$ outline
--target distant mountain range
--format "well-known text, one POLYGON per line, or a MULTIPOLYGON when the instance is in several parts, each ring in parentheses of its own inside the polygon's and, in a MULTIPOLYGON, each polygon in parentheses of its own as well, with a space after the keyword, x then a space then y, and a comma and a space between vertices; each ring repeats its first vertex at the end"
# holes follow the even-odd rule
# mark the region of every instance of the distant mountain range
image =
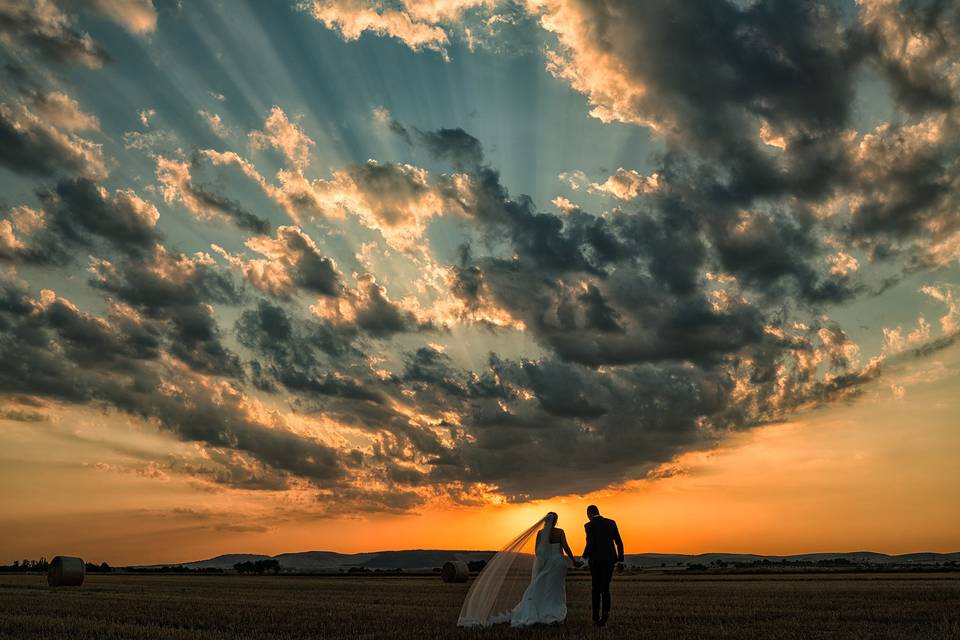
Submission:
MULTIPOLYGON (((204 560, 174 564, 194 569, 214 568, 228 570, 238 563, 275 558, 283 570, 309 572, 341 571, 356 568, 375 570, 399 569, 408 571, 429 570, 451 560, 459 560, 467 562, 488 560, 495 552, 489 551, 446 550, 401 550, 348 554, 326 551, 311 551, 281 554, 274 556, 255 554, 227 554, 204 560)), ((855 564, 929 564, 951 561, 960 561, 960 553, 918 553, 894 555, 863 551, 847 553, 817 553, 780 556, 745 554, 709 553, 692 555, 647 553, 626 555, 626 564, 641 567, 665 567, 699 564, 708 565, 718 560, 727 563, 802 561, 847 560, 855 564)))
POLYGON ((627 554, 626 563, 633 566, 650 567, 677 565, 701 564, 708 565, 716 561, 728 563, 775 562, 787 561, 792 562, 840 560, 847 560, 854 564, 930 564, 951 561, 960 561, 960 552, 948 553, 938 553, 926 552, 896 555, 891 555, 866 551, 839 553, 813 553, 778 556, 772 555, 718 553, 708 553, 692 555, 680 554, 659 554, 655 553, 639 554, 627 554))

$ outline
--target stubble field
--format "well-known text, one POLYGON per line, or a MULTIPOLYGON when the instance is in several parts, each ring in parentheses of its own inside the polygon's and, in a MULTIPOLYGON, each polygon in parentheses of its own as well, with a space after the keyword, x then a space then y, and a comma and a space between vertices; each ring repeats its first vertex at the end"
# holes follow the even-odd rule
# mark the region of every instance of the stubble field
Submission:
POLYGON ((759 638, 810 640, 819 638, 960 639, 960 574, 933 574, 734 576, 617 576, 613 584, 614 611, 609 626, 599 631, 589 623, 589 580, 583 576, 570 576, 567 586, 570 616, 562 627, 515 630, 503 627, 471 632, 454 627, 467 584, 443 584, 438 578, 370 577, 104 576, 89 576, 82 588, 49 589, 41 576, 0 575, 0 639, 224 639, 395 638, 402 639, 600 638, 608 639, 759 638))

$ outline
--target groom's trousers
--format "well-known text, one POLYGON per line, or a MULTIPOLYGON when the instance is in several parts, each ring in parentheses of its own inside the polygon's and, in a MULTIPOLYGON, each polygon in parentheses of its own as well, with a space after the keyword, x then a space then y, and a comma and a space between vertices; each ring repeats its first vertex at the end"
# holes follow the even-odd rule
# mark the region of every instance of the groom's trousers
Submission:
POLYGON ((590 561, 590 567, 592 582, 592 615, 594 621, 608 618, 611 605, 610 584, 616 563, 611 561, 590 561))

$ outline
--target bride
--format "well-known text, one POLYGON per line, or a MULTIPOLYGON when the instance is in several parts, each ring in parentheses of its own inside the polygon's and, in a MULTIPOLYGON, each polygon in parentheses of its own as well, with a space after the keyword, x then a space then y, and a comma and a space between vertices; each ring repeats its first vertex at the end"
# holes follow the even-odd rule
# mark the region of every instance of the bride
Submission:
POLYGON ((512 541, 492 558, 471 586, 463 605, 458 622, 458 626, 485 626, 508 621, 515 627, 563 622, 567 614, 565 583, 566 572, 570 561, 579 566, 566 540, 564 531, 556 527, 558 515, 551 512, 512 541))

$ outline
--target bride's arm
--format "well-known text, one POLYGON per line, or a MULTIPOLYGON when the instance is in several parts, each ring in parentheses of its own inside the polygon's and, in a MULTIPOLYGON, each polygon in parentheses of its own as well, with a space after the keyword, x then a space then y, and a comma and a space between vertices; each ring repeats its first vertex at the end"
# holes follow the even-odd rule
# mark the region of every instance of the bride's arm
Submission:
POLYGON ((576 559, 569 546, 566 537, 565 532, 562 532, 561 537, 561 543, 562 549, 570 559, 576 561, 576 559))

